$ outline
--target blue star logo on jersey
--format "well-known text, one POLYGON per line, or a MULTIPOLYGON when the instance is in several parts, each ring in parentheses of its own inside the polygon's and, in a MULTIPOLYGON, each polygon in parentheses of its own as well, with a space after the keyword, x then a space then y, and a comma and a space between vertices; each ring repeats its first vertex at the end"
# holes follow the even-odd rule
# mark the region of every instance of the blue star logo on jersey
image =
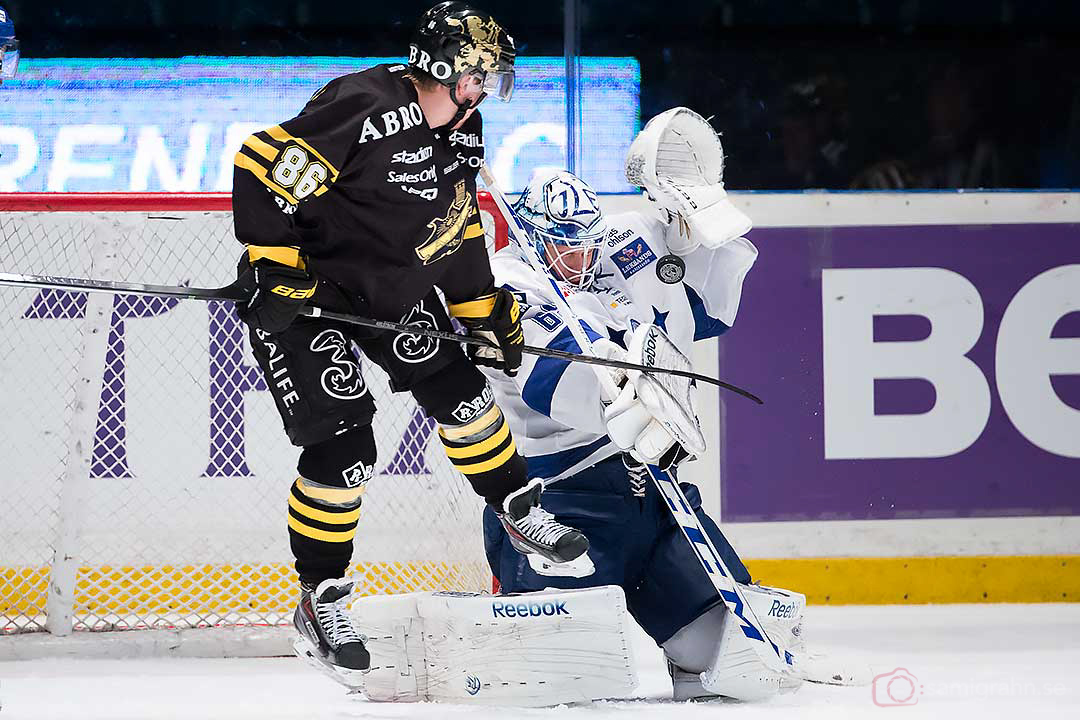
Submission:
POLYGON ((624 338, 627 330, 618 330, 607 326, 607 331, 610 340, 624 349, 626 349, 626 344, 624 338))
POLYGON ((661 312, 653 305, 652 309, 654 317, 653 324, 659 327, 666 332, 667 331, 666 324, 666 320, 671 311, 665 312, 661 312))
POLYGON ((657 260, 656 255, 642 237, 637 237, 611 256, 612 260, 624 278, 628 279, 636 273, 657 260))

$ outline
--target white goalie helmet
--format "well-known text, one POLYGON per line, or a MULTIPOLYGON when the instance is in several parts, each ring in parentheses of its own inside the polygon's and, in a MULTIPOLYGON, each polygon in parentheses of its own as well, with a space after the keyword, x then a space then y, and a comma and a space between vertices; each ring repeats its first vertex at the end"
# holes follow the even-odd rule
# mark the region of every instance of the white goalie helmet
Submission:
POLYGON ((581 179, 566 171, 559 171, 553 174, 537 175, 528 185, 514 204, 512 210, 526 230, 533 248, 547 270, 559 280, 579 289, 588 288, 594 280, 600 267, 602 245, 607 233, 607 224, 600 208, 596 193, 581 179))

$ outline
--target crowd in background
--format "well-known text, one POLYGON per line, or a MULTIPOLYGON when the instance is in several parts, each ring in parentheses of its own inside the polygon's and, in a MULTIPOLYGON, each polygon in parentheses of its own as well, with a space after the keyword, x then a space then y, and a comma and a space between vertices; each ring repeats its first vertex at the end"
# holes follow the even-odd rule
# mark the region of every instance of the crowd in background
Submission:
MULTIPOLYGON (((641 63, 641 121, 673 105, 686 105, 709 117, 724 136, 732 187, 758 189, 1080 188, 1080 2, 1065 0, 695 0, 680 3, 579 0, 581 55, 633 56, 641 63)), ((6 0, 17 25, 25 57, 142 57, 196 55, 402 55, 415 19, 432 0, 404 0, 392 4, 316 2, 312 0, 122 0, 94 4, 65 0, 6 0)), ((563 55, 563 4, 473 0, 499 18, 519 40, 523 55, 563 55)))

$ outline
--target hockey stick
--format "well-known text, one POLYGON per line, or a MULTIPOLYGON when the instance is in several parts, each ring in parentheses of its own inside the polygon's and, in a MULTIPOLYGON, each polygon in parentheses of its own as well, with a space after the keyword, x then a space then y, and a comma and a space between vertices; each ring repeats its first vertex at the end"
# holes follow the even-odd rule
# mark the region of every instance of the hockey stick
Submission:
MULTIPOLYGON (((669 474, 657 466, 648 464, 649 473, 657 489, 664 498, 675 520, 713 586, 734 618, 738 619, 743 634, 766 667, 778 673, 789 675, 794 673, 795 657, 785 648, 781 648, 769 637, 736 583, 712 541, 704 530, 680 486, 669 474)), ((579 320, 549 272, 541 266, 539 257, 531 250, 525 231, 517 217, 512 213, 506 200, 487 166, 482 164, 480 174, 507 223, 510 235, 539 277, 547 278, 551 285, 558 310, 563 315, 564 323, 584 353, 592 353, 592 345, 579 320)), ((603 373, 597 372, 603 393, 609 400, 614 398, 612 380, 603 373)))
MULTIPOLYGON (((138 295, 203 300, 242 301, 247 299, 247 291, 236 283, 218 288, 206 288, 144 284, 61 277, 0 273, 0 285, 74 291, 133 294, 138 295)), ((425 327, 338 313, 307 305, 300 314, 305 317, 326 319, 343 323, 382 330, 427 337, 483 347, 498 347, 480 338, 425 327)), ((673 369, 654 368, 616 360, 609 360, 563 351, 525 345, 522 352, 589 364, 678 375, 731 390, 761 404, 761 400, 751 393, 709 376, 673 369)))

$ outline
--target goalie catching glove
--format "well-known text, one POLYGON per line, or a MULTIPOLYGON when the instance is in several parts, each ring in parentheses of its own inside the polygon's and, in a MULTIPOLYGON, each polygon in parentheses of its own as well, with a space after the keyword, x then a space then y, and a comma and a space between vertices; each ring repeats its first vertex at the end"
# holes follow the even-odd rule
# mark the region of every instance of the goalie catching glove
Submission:
POLYGON ((241 259, 241 274, 237 284, 250 292, 248 302, 237 302, 237 312, 240 318, 252 326, 268 333, 278 333, 290 326, 316 291, 317 280, 307 268, 305 260, 296 248, 249 246, 245 257, 241 259))
POLYGON ((467 345, 468 356, 475 364, 502 369, 505 374, 512 377, 516 375, 522 361, 522 349, 524 345, 524 337, 520 322, 520 307, 514 295, 504 288, 497 288, 492 292, 474 300, 449 304, 449 314, 459 320, 471 334, 498 345, 498 349, 467 345))
POLYGON ((662 210, 671 224, 665 239, 670 250, 677 255, 686 255, 700 247, 716 249, 747 233, 752 227, 751 220, 731 203, 723 186, 724 152, 718 135, 708 122, 698 114, 684 107, 677 107, 660 114, 650 120, 632 143, 626 159, 626 178, 632 184, 644 188, 649 196, 662 210))
MULTIPOLYGON (((666 472, 689 458, 703 454, 706 446, 694 406, 692 386, 687 378, 666 374, 654 374, 630 369, 627 373, 619 394, 605 409, 605 420, 609 437, 621 449, 628 452, 637 461, 658 466, 666 472)), ((624 357, 626 361, 649 366, 686 370, 693 369, 690 362, 659 327, 649 324, 639 326, 631 337, 624 357)))

